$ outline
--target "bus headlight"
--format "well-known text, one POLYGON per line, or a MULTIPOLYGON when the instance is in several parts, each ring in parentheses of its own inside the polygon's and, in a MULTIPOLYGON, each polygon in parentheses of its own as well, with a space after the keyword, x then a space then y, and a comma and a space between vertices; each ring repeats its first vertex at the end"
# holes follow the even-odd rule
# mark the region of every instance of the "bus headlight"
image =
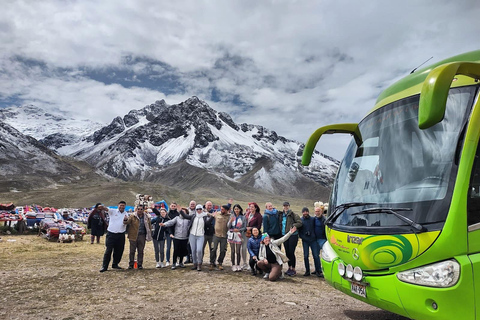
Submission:
POLYGON ((363 277, 363 273, 360 267, 356 266, 354 269, 353 274, 354 281, 355 280, 359 282, 361 281, 363 277))
POLYGON ((445 261, 417 268, 397 273, 397 278, 401 281, 419 285, 434 287, 450 287, 455 285, 458 281, 460 273, 460 264, 455 260, 448 260, 445 261))
POLYGON ((348 264, 346 268, 346 277, 350 279, 354 278, 353 277, 353 273, 354 269, 352 265, 350 264, 348 264))
POLYGON ((321 258, 327 262, 330 262, 339 256, 335 253, 335 252, 327 240, 323 246, 321 252, 321 258))

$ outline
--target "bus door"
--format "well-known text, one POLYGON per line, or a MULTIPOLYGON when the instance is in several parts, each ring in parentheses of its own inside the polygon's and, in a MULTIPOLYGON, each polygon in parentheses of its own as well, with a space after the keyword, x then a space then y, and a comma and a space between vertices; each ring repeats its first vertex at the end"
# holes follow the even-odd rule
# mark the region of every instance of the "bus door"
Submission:
POLYGON ((472 264, 474 290, 475 298, 474 296, 476 309, 475 311, 476 315, 476 319, 480 319, 480 144, 477 148, 471 174, 468 194, 467 203, 468 240, 468 246, 469 258, 472 264))

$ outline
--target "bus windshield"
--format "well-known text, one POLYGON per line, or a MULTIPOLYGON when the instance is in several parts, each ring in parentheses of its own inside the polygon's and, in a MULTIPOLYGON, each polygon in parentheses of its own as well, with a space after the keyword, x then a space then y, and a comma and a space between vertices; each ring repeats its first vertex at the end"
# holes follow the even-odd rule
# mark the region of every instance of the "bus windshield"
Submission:
POLYGON ((333 188, 331 203, 332 211, 339 205, 350 203, 369 203, 368 208, 364 206, 354 206, 343 211, 333 223, 338 227, 361 226, 366 228, 377 227, 401 227, 407 224, 394 215, 381 212, 364 214, 360 211, 373 207, 396 208, 411 208, 400 213, 419 224, 442 224, 446 218, 457 169, 455 161, 462 143, 462 131, 466 123, 477 87, 450 89, 444 120, 432 127, 423 131, 418 128, 418 113, 419 95, 394 102, 369 114, 359 125, 362 142, 359 146, 352 140, 341 164, 333 188))

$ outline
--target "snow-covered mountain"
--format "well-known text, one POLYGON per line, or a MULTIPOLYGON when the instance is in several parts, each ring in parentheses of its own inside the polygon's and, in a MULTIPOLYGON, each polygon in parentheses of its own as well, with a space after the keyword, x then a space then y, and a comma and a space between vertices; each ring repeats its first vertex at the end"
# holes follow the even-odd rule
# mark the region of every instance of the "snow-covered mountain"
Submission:
POLYGON ((25 135, 31 136, 38 140, 42 140, 47 145, 52 146, 56 149, 64 145, 80 141, 82 138, 91 134, 106 125, 102 123, 83 118, 83 119, 63 111, 47 111, 39 107, 30 105, 24 106, 14 106, 2 109, 0 107, 0 120, 14 127, 25 135))
POLYGON ((42 143, 59 154, 88 162, 98 172, 128 181, 151 181, 193 192, 199 188, 207 190, 226 188, 231 191, 262 192, 310 198, 314 199, 321 194, 326 197, 338 166, 338 161, 315 151, 309 168, 300 165, 304 144, 287 139, 262 126, 249 124, 236 124, 228 114, 216 111, 195 96, 183 102, 175 105, 168 105, 162 100, 138 110, 133 110, 122 117, 116 117, 109 125, 103 126, 89 120, 75 119, 63 113, 54 113, 32 106, 0 110, 0 119, 11 124, 19 130, 36 138, 42 143))
POLYGON ((79 179, 80 170, 64 161, 55 153, 33 138, 25 135, 6 123, 0 121, 0 190, 5 191, 9 190, 14 191, 47 186, 52 187, 57 183, 68 182, 74 180, 79 179))
MULTIPOLYGON (((183 102, 176 105, 168 105, 162 100, 138 110, 133 110, 123 117, 117 117, 109 124, 79 142, 61 146, 49 145, 62 154, 86 161, 95 167, 111 176, 127 180, 165 181, 166 172, 170 172, 171 166, 175 163, 179 176, 193 167, 199 168, 222 179, 271 193, 292 194, 300 195, 317 183, 325 187, 329 187, 338 166, 338 162, 317 152, 313 155, 312 163, 308 168, 300 165, 303 144, 277 135, 275 132, 258 125, 243 124, 237 125, 228 114, 216 111, 195 96, 183 102)), ((170 184, 175 184, 175 178, 170 176, 170 184)))

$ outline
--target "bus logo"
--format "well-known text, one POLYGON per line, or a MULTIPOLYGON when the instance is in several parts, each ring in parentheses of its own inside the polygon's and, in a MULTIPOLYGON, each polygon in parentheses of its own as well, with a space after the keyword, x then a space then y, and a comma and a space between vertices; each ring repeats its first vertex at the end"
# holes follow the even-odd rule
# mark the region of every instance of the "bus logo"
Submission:
POLYGON ((364 239, 365 238, 360 237, 347 235, 347 241, 348 243, 352 243, 356 244, 361 245, 364 239))
POLYGON ((356 248, 355 247, 352 251, 352 257, 356 260, 360 259, 359 258, 359 250, 356 248))

